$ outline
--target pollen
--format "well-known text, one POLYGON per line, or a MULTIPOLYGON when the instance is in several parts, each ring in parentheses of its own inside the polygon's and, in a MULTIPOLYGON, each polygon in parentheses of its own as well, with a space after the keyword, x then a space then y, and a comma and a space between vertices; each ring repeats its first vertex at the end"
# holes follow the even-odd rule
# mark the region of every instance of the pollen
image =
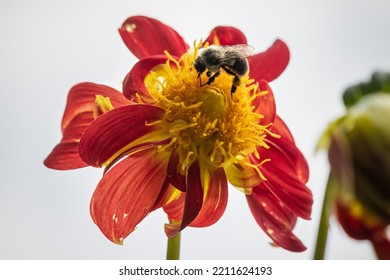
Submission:
POLYGON ((269 134, 268 127, 258 124, 263 116, 253 111, 252 101, 259 96, 263 96, 268 93, 260 91, 258 85, 249 77, 249 73, 241 77, 241 83, 233 94, 231 92, 233 76, 222 70, 212 83, 201 86, 199 79, 207 80, 207 73, 203 73, 201 78, 193 66, 202 45, 201 41, 181 57, 175 58, 166 52, 167 60, 165 64, 154 67, 145 79, 145 83, 152 97, 154 105, 162 108, 165 112, 163 122, 168 123, 170 137, 172 141, 164 146, 158 146, 162 152, 169 149, 178 151, 179 157, 178 169, 183 174, 196 159, 212 168, 222 167, 229 162, 236 162, 240 159, 252 153, 257 155, 256 146, 268 147, 263 139, 269 134))

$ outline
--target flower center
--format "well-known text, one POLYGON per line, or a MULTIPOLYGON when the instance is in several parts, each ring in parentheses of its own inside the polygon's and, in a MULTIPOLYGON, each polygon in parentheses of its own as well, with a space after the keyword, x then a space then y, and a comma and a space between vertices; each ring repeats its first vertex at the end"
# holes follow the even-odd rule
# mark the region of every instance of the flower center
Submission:
POLYGON ((184 171, 196 160, 201 160, 211 168, 221 167, 231 161, 235 162, 251 153, 255 152, 255 146, 268 146, 263 142, 268 130, 266 126, 260 125, 258 121, 262 118, 260 114, 253 112, 252 102, 256 97, 268 94, 259 90, 258 85, 246 74, 240 78, 241 82, 233 95, 231 91, 234 76, 220 69, 220 74, 212 83, 201 86, 200 79, 207 82, 209 76, 206 71, 199 77, 194 65, 200 47, 200 43, 178 60, 166 53, 168 59, 166 64, 156 66, 145 78, 145 82, 155 105, 165 110, 164 122, 168 124, 171 142, 164 146, 159 146, 160 150, 172 149, 177 151, 179 156, 178 170, 184 171))

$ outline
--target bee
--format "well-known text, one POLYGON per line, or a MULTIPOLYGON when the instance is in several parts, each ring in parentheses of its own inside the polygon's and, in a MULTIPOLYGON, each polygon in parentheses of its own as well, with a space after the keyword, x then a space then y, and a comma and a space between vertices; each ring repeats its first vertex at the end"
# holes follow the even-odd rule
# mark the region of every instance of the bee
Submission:
POLYGON ((254 48, 251 46, 243 44, 238 45, 224 46, 217 46, 213 45, 200 50, 198 55, 194 63, 194 67, 198 74, 198 78, 200 82, 200 87, 212 84, 216 78, 220 75, 221 68, 227 73, 233 76, 231 91, 232 95, 241 83, 240 77, 246 74, 249 69, 247 57, 254 55, 254 48), (208 81, 202 84, 201 75, 205 70, 208 78, 208 81))

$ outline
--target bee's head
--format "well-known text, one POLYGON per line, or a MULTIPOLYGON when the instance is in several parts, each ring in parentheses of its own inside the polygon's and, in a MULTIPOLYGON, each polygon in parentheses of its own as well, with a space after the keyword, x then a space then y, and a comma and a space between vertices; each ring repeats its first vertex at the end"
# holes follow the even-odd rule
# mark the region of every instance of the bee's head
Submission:
POLYGON ((202 74, 206 69, 206 64, 202 58, 202 57, 199 56, 195 61, 194 63, 194 67, 198 73, 198 75, 202 74))

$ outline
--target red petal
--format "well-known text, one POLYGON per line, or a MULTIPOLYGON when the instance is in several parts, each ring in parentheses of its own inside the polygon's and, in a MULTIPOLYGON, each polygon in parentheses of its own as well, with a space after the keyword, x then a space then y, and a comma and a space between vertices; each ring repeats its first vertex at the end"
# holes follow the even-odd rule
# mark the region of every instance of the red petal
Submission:
POLYGON ((336 203, 336 214, 339 222, 343 228, 346 233, 351 237, 355 239, 360 240, 370 239, 373 234, 373 229, 366 226, 365 225, 362 221, 352 215, 351 214, 346 207, 343 207, 341 203, 336 203))
POLYGON ((119 29, 119 32, 124 42, 131 52, 138 58, 142 58, 154 55, 159 55, 164 54, 164 51, 168 51, 172 55, 180 56, 186 52, 188 48, 188 46, 180 35, 172 28, 155 19, 143 16, 134 16, 128 18, 119 29))
POLYGON ((93 121, 93 111, 96 95, 101 95, 110 98, 111 102, 114 107, 130 104, 130 102, 118 91, 109 87, 92 83, 81 83, 74 86, 70 89, 64 115, 62 119, 62 129, 63 137, 60 142, 53 150, 43 163, 48 167, 61 170, 73 169, 83 167, 88 165, 79 157, 79 143, 81 136, 85 130, 93 121))
POLYGON ((225 211, 228 199, 228 194, 227 181, 225 173, 223 169, 219 168, 212 173, 208 186, 203 187, 208 190, 205 196, 203 205, 201 210, 197 216, 190 224, 190 226, 195 227, 205 227, 213 225, 214 223, 218 221, 225 211))
POLYGON ((283 138, 293 143, 295 143, 294 139, 288 127, 284 121, 277 115, 272 126, 270 130, 275 133, 279 135, 283 138))
POLYGON ((335 202, 337 219, 346 233, 351 237, 358 240, 366 240, 366 239, 371 241, 378 259, 386 260, 390 260, 390 242, 388 238, 386 230, 389 225, 385 222, 378 220, 374 223, 370 222, 366 224, 363 218, 359 218, 352 214, 350 208, 344 205, 339 201, 335 202))
POLYGON ((313 200, 312 195, 309 189, 303 184, 295 178, 291 177, 287 174, 279 175, 282 173, 280 171, 277 175, 270 173, 267 171, 263 171, 264 176, 268 179, 263 184, 291 210, 295 214, 305 219, 310 219, 311 211, 313 200))
POLYGON ((302 183, 307 183, 309 176, 309 169, 308 164, 304 156, 294 143, 285 138, 281 137, 281 138, 266 139, 267 144, 271 146, 271 150, 263 151, 263 154, 270 157, 274 162, 278 161, 279 162, 274 164, 280 164, 284 165, 283 170, 290 172, 291 176, 297 177, 302 183))
MULTIPOLYGON (((154 206, 153 207, 152 211, 153 211, 162 207, 163 207, 168 204, 168 203, 177 190, 176 188, 169 184, 169 179, 167 178, 166 179, 161 190, 159 195, 154 206)), ((168 178, 169 174, 167 174, 167 176, 168 178)))
POLYGON ((381 260, 390 260, 390 241, 387 239, 381 239, 378 241, 372 240, 372 244, 373 246, 378 259, 381 260))
POLYGON ((305 182, 301 179, 307 179, 308 169, 307 164, 303 156, 295 146, 284 139, 280 138, 278 139, 272 139, 272 142, 267 141, 270 147, 269 149, 259 148, 259 152, 263 159, 270 159, 270 161, 265 163, 260 166, 260 170, 267 179, 267 180, 262 183, 277 197, 295 214, 305 219, 310 219, 311 209, 313 200, 311 191, 306 187, 305 182))
POLYGON ((182 230, 186 227, 196 218, 202 207, 203 201, 203 190, 201 182, 199 164, 195 161, 188 170, 187 185, 185 198, 183 215, 180 223, 173 223, 165 225, 165 232, 168 238, 173 238, 182 230))
POLYGON ((110 111, 101 116, 92 123, 86 130, 80 141, 79 151, 81 158, 91 166, 100 166, 123 148, 138 138, 156 130, 156 126, 145 125, 161 119, 164 113, 162 109, 152 106, 135 104, 137 105, 130 105, 117 108, 110 111))
POLYGON ((84 112, 79 114, 71 120, 66 127, 63 133, 63 137, 61 141, 53 150, 45 160, 44 163, 47 167, 59 170, 67 170, 79 168, 89 165, 83 161, 80 157, 79 152, 79 140, 82 134, 89 125, 93 121, 93 117, 91 112, 84 112))
POLYGON ((134 102, 139 102, 135 95, 137 92, 140 96, 143 102, 148 103, 151 101, 151 97, 146 86, 144 82, 145 78, 150 72, 152 68, 160 64, 165 64, 168 58, 164 55, 158 55, 160 56, 155 56, 144 58, 138 61, 131 70, 126 76, 123 83, 123 93, 126 97, 128 99, 134 102))
POLYGON ((233 27, 227 26, 218 26, 213 29, 210 33, 210 35, 206 38, 205 42, 207 42, 211 45, 212 44, 226 45, 247 44, 247 40, 244 34, 238 29, 233 27))
POLYGON ((98 185, 92 197, 90 208, 92 218, 106 237, 114 243, 121 243, 150 212, 157 199, 166 177, 166 172, 169 156, 162 153, 156 153, 154 149, 149 149, 131 155, 120 162, 106 173, 98 185))
POLYGON ((168 216, 168 220, 175 223, 176 222, 181 221, 181 220, 183 216, 185 201, 185 196, 186 196, 185 192, 180 192, 174 200, 167 204, 163 206, 164 211, 165 211, 168 216))
POLYGON ((256 97, 252 102, 252 106, 254 106, 254 107, 253 111, 264 116, 261 120, 260 118, 260 124, 265 125, 267 125, 274 122, 276 115, 276 106, 274 97, 273 92, 269 85, 267 81, 263 80, 260 80, 258 86, 259 84, 259 90, 262 91, 267 91, 269 92, 265 95, 256 97))
POLYGON ((276 40, 271 47, 264 52, 260 53, 248 58, 249 63, 250 67, 250 77, 258 81, 263 79, 269 81, 269 82, 277 78, 284 70, 287 66, 289 61, 290 56, 288 47, 284 42, 280 40, 276 40))
POLYGON ((183 213, 184 197, 181 190, 184 189, 183 191, 185 192, 185 177, 178 174, 176 169, 177 163, 175 162, 176 165, 174 166, 171 155, 171 158, 168 164, 167 175, 166 181, 165 181, 158 198, 153 208, 154 211, 162 206, 167 214, 170 221, 174 220, 177 221, 181 219, 183 213), (180 192, 177 191, 180 190, 180 192))
POLYGON ((88 165, 80 158, 78 149, 79 141, 84 131, 93 122, 93 111, 96 95, 102 95, 106 97, 109 97, 113 105, 117 107, 131 103, 118 91, 109 87, 92 83, 81 83, 72 87, 68 95, 67 103, 62 122, 62 129, 63 137, 61 141, 53 150, 45 160, 44 163, 47 167, 60 170, 66 170, 80 168, 88 165))
POLYGON ((274 241, 276 245, 280 246, 288 250, 296 252, 304 251, 306 248, 302 243, 292 232, 293 227, 295 226, 296 216, 266 188, 261 185, 253 189, 252 195, 247 195, 246 197, 251 211, 257 223, 270 238, 274 241))
POLYGON ((188 171, 187 181, 187 185, 185 203, 183 217, 181 224, 180 230, 184 229, 188 225, 195 219, 202 207, 204 194, 200 176, 200 170, 198 162, 194 162, 191 166, 188 171))
POLYGON ((64 114, 62 121, 62 131, 66 128, 72 119, 80 113, 89 112, 93 115, 93 109, 96 95, 101 95, 105 97, 109 97, 112 104, 115 107, 131 104, 120 92, 108 86, 91 83, 81 83, 72 87, 68 95, 66 108, 64 114))
POLYGON ((176 150, 172 152, 172 153, 168 167, 168 177, 169 183, 175 187, 177 189, 183 192, 187 191, 186 190, 186 177, 178 173, 177 168, 177 167, 179 163, 179 155, 176 150))
POLYGON ((52 151, 44 161, 44 165, 49 168, 59 170, 70 170, 84 167, 88 166, 80 157, 78 151, 78 142, 61 142, 56 145, 52 151))

